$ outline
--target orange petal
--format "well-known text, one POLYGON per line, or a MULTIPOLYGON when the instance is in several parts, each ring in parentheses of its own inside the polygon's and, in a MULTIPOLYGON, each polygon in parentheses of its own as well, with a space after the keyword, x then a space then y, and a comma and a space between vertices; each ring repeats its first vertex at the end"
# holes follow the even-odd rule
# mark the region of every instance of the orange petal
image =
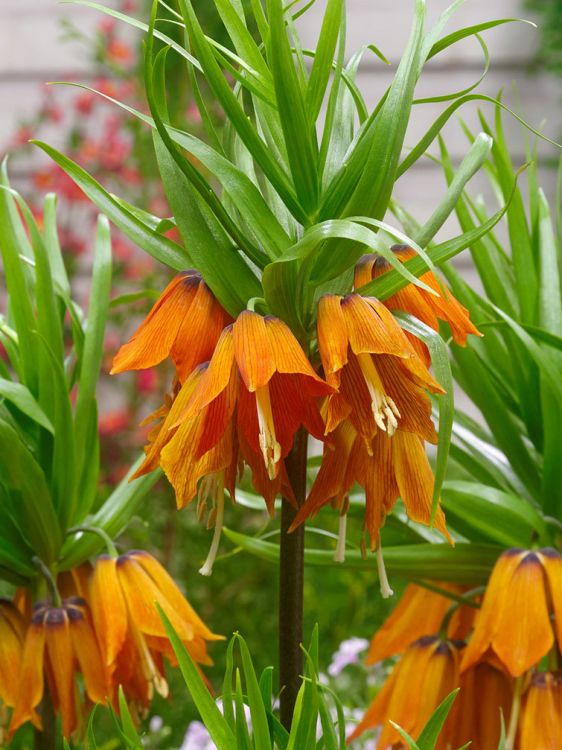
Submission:
POLYGON ((13 679, 15 675, 20 675, 25 628, 22 615, 10 601, 0 600, 0 700, 9 707, 14 707, 17 696, 17 681, 13 679))
POLYGON ((198 365, 211 359, 216 344, 225 326, 231 321, 205 283, 201 281, 187 313, 180 326, 170 350, 170 355, 176 367, 179 380, 183 383, 198 365))
POLYGON ((451 604, 451 600, 414 584, 408 584, 396 607, 375 634, 371 642, 366 660, 366 664, 372 664, 402 652, 412 643, 425 634, 439 632, 444 616, 451 604))
POLYGON ((498 614, 509 606, 509 591, 514 571, 525 554, 522 550, 514 548, 506 551, 499 558, 495 565, 489 580, 482 604, 475 621, 475 628, 462 659, 461 669, 465 671, 483 658, 486 654, 498 630, 499 619, 498 614))
POLYGON ((114 359, 111 374, 133 369, 146 369, 159 363, 168 356, 181 326, 190 309, 191 304, 201 282, 201 277, 194 270, 177 275, 164 290, 146 318, 127 344, 122 346, 114 359))
POLYGON ((347 328, 350 347, 355 354, 365 353, 382 354, 391 354, 395 356, 408 358, 412 356, 411 348, 398 324, 382 303, 372 298, 365 298, 355 294, 350 294, 342 301, 342 308, 347 328))
POLYGON ((375 263, 378 257, 374 254, 366 254, 360 258, 355 267, 354 278, 354 288, 358 289, 371 282, 374 278, 373 274, 375 263))
POLYGON ((77 695, 74 680, 74 654, 67 613, 63 608, 52 608, 46 612, 44 626, 46 634, 46 643, 50 666, 50 672, 53 678, 55 693, 52 697, 55 706, 61 713, 63 735, 68 738, 77 727, 77 695))
POLYGON ((103 663, 98 642, 91 627, 86 618, 79 608, 68 607, 69 626, 73 649, 83 676, 86 693, 92 702, 103 704, 110 693, 108 676, 106 671, 103 667, 103 663))
POLYGON ((549 598, 554 614, 554 626, 559 649, 562 649, 562 557, 558 551, 552 548, 544 548, 537 553, 540 559, 547 578, 549 591, 549 598))
POLYGON ((143 568, 153 581, 155 585, 161 592, 177 615, 192 625, 196 634, 208 640, 224 640, 223 636, 213 634, 200 618, 179 589, 175 582, 162 565, 153 557, 144 551, 136 551, 131 553, 131 557, 143 568))
POLYGON ((332 436, 334 442, 330 445, 325 445, 321 465, 309 494, 305 502, 299 510, 289 530, 291 532, 307 519, 316 515, 323 506, 333 501, 342 499, 350 489, 355 480, 350 485, 346 484, 345 479, 350 456, 357 434, 349 422, 343 422, 334 432, 332 436))
POLYGON ((384 723, 388 714, 389 705, 399 676, 399 670, 397 665, 367 709, 365 714, 353 732, 346 740, 348 744, 357 738, 366 731, 381 725, 384 723))
POLYGON ((126 638, 127 630, 127 612, 125 602, 117 574, 116 559, 106 555, 101 555, 96 562, 91 583, 89 601, 95 630, 100 644, 104 665, 108 667, 114 664, 126 638))
POLYGON ((243 381, 250 392, 267 385, 276 369, 275 359, 268 334, 265 320, 262 316, 254 312, 246 310, 239 315, 233 326, 234 356, 243 381))
POLYGON ((227 388, 231 380, 234 361, 233 326, 227 326, 221 335, 208 366, 204 369, 203 374, 195 389, 189 402, 181 416, 182 420, 191 419, 197 415, 202 409, 208 405, 222 392, 227 388))
POLYGON ((307 388, 309 395, 321 396, 331 393, 332 389, 317 375, 297 340, 287 325, 278 318, 266 317, 265 323, 271 349, 275 363, 276 371, 283 374, 297 373, 307 377, 300 380, 307 388))
POLYGON ((45 633, 43 625, 43 614, 35 616, 27 631, 23 653, 21 670, 18 681, 17 698, 10 724, 10 733, 12 733, 27 721, 31 721, 37 728, 42 729, 41 720, 35 709, 42 700, 44 689, 44 676, 43 672, 45 645, 45 633))
POLYGON ((520 561, 514 571, 510 582, 507 596, 504 600, 504 608, 496 612, 498 623, 496 632, 492 640, 492 647, 512 676, 518 677, 538 662, 553 647, 554 635, 550 620, 547 604, 544 572, 538 555, 530 551, 520 561))
POLYGON ((372 551, 378 546, 380 529, 383 525, 385 516, 392 508, 398 496, 398 488, 394 472, 391 447, 395 437, 390 438, 380 430, 375 436, 371 444, 372 456, 367 456, 365 446, 355 446, 350 463, 350 468, 359 483, 365 489, 365 509, 364 526, 368 533, 372 551))
MULTIPOLYGON (((415 435, 398 430, 392 439, 392 453, 398 487, 408 515, 413 520, 429 526, 430 521, 434 483, 434 477, 421 440, 415 435)), ((443 533, 452 544, 451 538, 446 528, 444 512, 439 507, 435 516, 434 527, 443 533)))
POLYGON ((117 566, 118 575, 130 617, 139 631, 148 635, 166 637, 166 632, 155 605, 158 603, 169 619, 181 640, 189 640, 193 638, 194 632, 194 625, 183 618, 181 614, 177 614, 167 598, 156 584, 154 580, 130 553, 118 557, 117 566))
POLYGON ((318 320, 317 324, 318 346, 324 370, 327 376, 337 373, 347 364, 348 340, 347 328, 341 306, 342 298, 335 295, 324 295, 318 303, 318 320))

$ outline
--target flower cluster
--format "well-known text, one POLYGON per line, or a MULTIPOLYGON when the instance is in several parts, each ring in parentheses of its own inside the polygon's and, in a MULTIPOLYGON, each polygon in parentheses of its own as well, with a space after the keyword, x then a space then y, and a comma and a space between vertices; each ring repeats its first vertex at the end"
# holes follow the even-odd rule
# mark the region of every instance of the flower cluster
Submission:
POLYGON ((155 604, 160 606, 195 662, 200 665, 211 664, 206 645, 208 641, 221 639, 206 627, 165 570, 150 554, 135 550, 116 557, 101 555, 93 568, 88 563, 58 577, 57 601, 38 601, 32 608, 29 596, 19 594, 14 602, 0 601, 0 701, 13 710, 8 730, 10 735, 28 720, 41 730, 42 723, 40 707, 47 690, 54 709, 61 717, 63 735, 68 738, 83 725, 88 708, 95 703, 110 703, 118 710, 117 690, 120 685, 131 707, 138 716, 144 713, 149 706, 154 690, 167 697, 168 690, 163 663, 164 656, 173 664, 177 663, 155 604))
MULTIPOLYGON (((292 530, 329 502, 338 509, 344 522, 349 492, 357 482, 365 492, 366 504, 364 525, 372 550, 380 550, 379 531, 400 495, 412 520, 430 523, 434 479, 424 448, 425 442, 436 442, 429 394, 444 392, 429 372, 426 354, 402 330, 389 310, 397 304, 393 297, 387 304, 354 292, 344 296, 329 294, 320 298, 317 311, 317 350, 306 352, 284 321, 246 309, 232 321, 196 271, 187 271, 172 280, 138 330, 115 356, 112 373, 152 367, 169 356, 177 371, 172 394, 151 418, 156 424, 150 433, 145 458, 137 476, 161 466, 174 488, 180 509, 197 497, 201 517, 211 500, 210 525, 221 531, 225 488, 234 501, 236 477, 245 465, 250 469, 255 489, 264 497, 270 513, 278 493, 291 504, 295 502, 284 464, 299 426, 324 443, 323 460, 315 481, 294 522, 292 530)), ((437 318, 448 322, 461 344, 468 333, 477 333, 465 310, 448 293, 445 299, 433 274, 426 274, 435 293, 421 297, 429 324, 437 327, 437 318)), ((363 286, 367 270, 371 279, 380 269, 373 255, 365 257, 357 268, 356 286, 363 286)), ((415 291, 407 291, 398 299, 410 313, 421 307, 415 291)), ((438 508, 434 524, 449 539, 442 509, 438 508)), ((217 544, 216 533, 211 554, 201 572, 210 573, 217 544)), ((379 553, 381 579, 385 593, 389 593, 379 553)))
POLYGON ((503 553, 496 564, 480 604, 480 595, 474 598, 475 609, 446 598, 447 593, 458 598, 471 593, 442 583, 444 596, 410 584, 397 607, 372 640, 367 662, 372 663, 400 654, 400 659, 350 738, 355 738, 371 727, 382 726, 377 750, 405 748, 402 738, 390 722, 398 724, 413 737, 417 737, 434 710, 453 689, 460 689, 436 748, 460 747, 470 740, 475 750, 496 750, 500 736, 502 715, 508 730, 508 746, 526 750, 559 747, 562 740, 562 674, 559 670, 558 656, 562 640, 562 556, 551 547, 534 551, 511 549, 503 553))

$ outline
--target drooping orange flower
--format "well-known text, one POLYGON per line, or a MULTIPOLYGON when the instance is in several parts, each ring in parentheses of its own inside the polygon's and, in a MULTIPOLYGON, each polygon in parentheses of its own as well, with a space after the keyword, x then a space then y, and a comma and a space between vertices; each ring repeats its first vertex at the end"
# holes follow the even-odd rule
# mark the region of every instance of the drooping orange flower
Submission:
POLYGON ((382 303, 375 299, 351 294, 345 297, 326 295, 320 299, 318 307, 318 346, 327 382, 338 390, 329 397, 326 419, 326 433, 331 433, 343 419, 348 417, 355 429, 364 439, 369 453, 371 439, 380 431, 391 437, 399 430, 419 436, 422 440, 436 442, 436 434, 431 418, 431 403, 426 391, 443 394, 443 389, 433 378, 392 315, 382 303))
MULTIPOLYGON (((355 739, 368 729, 381 726, 382 730, 377 745, 377 750, 400 750, 406 746, 402 737, 389 721, 395 722, 413 738, 417 739, 432 713, 450 692, 458 686, 460 654, 464 644, 460 642, 443 640, 436 635, 422 637, 410 645, 394 669, 392 673, 367 710, 364 717, 348 739, 348 743, 355 739)), ((448 747, 447 724, 436 746, 437 750, 444 750, 448 747)))
POLYGON ((463 657, 462 667, 463 671, 482 660, 502 666, 514 677, 519 676, 538 663, 551 649, 556 637, 558 644, 562 646, 562 557, 555 549, 547 548, 536 551, 528 551, 514 548, 503 553, 493 569, 481 607, 476 619, 474 632, 463 657))
POLYGON ((519 721, 519 750, 559 750, 562 746, 562 672, 540 672, 534 674, 523 698, 521 715, 519 721))
MULTIPOLYGON (((385 300, 384 304, 391 310, 399 310, 413 315, 435 331, 439 331, 439 319, 449 324, 454 341, 464 347, 468 335, 482 335, 469 319, 469 312, 458 301, 449 290, 442 286, 430 270, 419 277, 421 281, 433 290, 433 294, 411 283, 385 300)), ((358 289, 391 269, 390 263, 380 255, 364 255, 356 265, 354 286, 358 289)), ((412 334, 407 333, 408 338, 422 359, 429 365, 430 359, 429 352, 425 344, 412 334)), ((395 245, 391 249, 402 263, 417 255, 413 249, 405 245, 395 245)))
POLYGON ((233 320, 223 309, 197 271, 190 270, 179 274, 172 280, 128 343, 124 344, 115 357, 111 373, 119 373, 127 370, 146 369, 158 364, 169 356, 174 362, 180 382, 184 381, 199 364, 209 359, 223 328, 233 320))
MULTIPOLYGON (((394 609, 375 634, 371 642, 366 660, 366 664, 372 664, 403 652, 411 643, 428 633, 440 632, 445 616, 455 602, 448 597, 414 584, 409 584, 394 609)), ((476 610, 469 606, 460 604, 455 610, 448 624, 446 635, 453 640, 464 640, 472 628, 476 610)), ((467 590, 466 586, 440 581, 437 586, 454 594, 461 595, 467 590)))
POLYGON ((18 683, 14 676, 20 675, 23 646, 25 635, 25 621, 22 615, 13 602, 0 598, 0 701, 9 707, 14 707, 17 695, 18 683))
MULTIPOLYGON (((314 515, 326 504, 331 503, 338 508, 345 508, 345 499, 356 482, 365 490, 365 508, 364 525, 370 538, 371 549, 375 549, 379 542, 379 531, 400 495, 410 518, 426 525, 430 524, 434 480, 432 471, 421 440, 417 435, 398 429, 390 439, 383 431, 378 431, 370 441, 368 450, 363 439, 356 431, 350 420, 346 419, 336 427, 331 436, 332 444, 325 444, 321 466, 306 501, 300 509, 291 528, 295 528, 306 519, 314 515)), ((435 527, 450 539, 446 528, 444 512, 439 507, 434 520, 435 527)))
POLYGON ((236 423, 240 436, 254 453, 262 456, 264 465, 271 480, 277 477, 284 459, 291 449, 296 431, 302 424, 311 435, 320 439, 324 438, 324 425, 315 399, 334 391, 315 372, 298 342, 286 324, 278 318, 262 316, 246 309, 231 326, 227 326, 221 335, 209 364, 195 388, 183 415, 183 420, 190 420, 201 414, 205 416, 205 429, 198 442, 195 456, 200 457, 218 444, 231 424, 236 423))
POLYGON ((35 605, 32 619, 26 634, 16 699, 10 725, 10 733, 14 731, 27 721, 31 721, 37 728, 42 729, 40 717, 36 710, 43 697, 46 678, 55 711, 61 715, 63 735, 68 738, 78 727, 82 718, 81 707, 76 682, 76 674, 81 673, 84 684, 84 699, 96 703, 104 703, 109 693, 107 674, 103 667, 97 640, 90 623, 87 603, 82 599, 75 597, 62 601, 61 607, 56 607, 42 601, 35 605))
MULTIPOLYGON (((472 750, 497 750, 501 733, 501 716, 508 727, 509 723, 513 696, 513 682, 501 671, 486 663, 479 663, 460 676, 460 690, 453 704, 447 723, 447 735, 451 748, 463 747, 470 741, 472 750)), ((538 750, 538 745, 533 748, 538 750)))
POLYGON ((170 576, 154 557, 143 551, 131 551, 116 558, 103 554, 96 561, 90 587, 90 600, 94 626, 100 642, 102 662, 111 675, 114 689, 121 683, 126 696, 141 708, 147 708, 154 690, 165 696, 169 693, 163 669, 162 655, 166 656, 172 664, 176 663, 165 629, 155 605, 158 604, 166 615, 195 662, 199 664, 212 664, 206 649, 206 641, 223 639, 210 631, 193 609, 170 576))

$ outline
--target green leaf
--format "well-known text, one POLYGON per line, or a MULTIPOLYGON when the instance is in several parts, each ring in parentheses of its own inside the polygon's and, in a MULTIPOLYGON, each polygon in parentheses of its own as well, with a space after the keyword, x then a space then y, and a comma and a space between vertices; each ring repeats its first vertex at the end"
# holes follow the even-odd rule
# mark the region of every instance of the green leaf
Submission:
MULTIPOLYGON (((501 546, 472 544, 462 542, 456 544, 454 548, 446 544, 420 544, 385 547, 383 551, 386 568, 389 574, 408 578, 415 577, 475 584, 485 583, 496 560, 503 550, 501 546)), ((238 547, 264 560, 274 563, 279 563, 279 545, 239 533, 225 527, 223 530, 226 537, 238 547)), ((339 566, 343 564, 333 562, 333 551, 307 548, 305 552, 305 563, 309 565, 330 566, 339 566)), ((344 565, 353 568, 376 571, 375 559, 363 559, 360 550, 347 550, 344 565)))
POLYGON ((4 161, 0 178, 0 249, 3 261, 3 269, 9 294, 9 319, 13 322, 18 338, 19 358, 21 362, 21 375, 24 383, 35 396, 37 391, 36 347, 32 331, 37 327, 31 303, 29 286, 24 267, 20 259, 22 248, 20 240, 22 234, 28 241, 16 208, 14 199, 10 192, 6 171, 6 162, 4 161))
POLYGON ((252 662, 250 654, 247 645, 242 637, 239 635, 235 635, 240 649, 248 699, 252 723, 253 737, 255 746, 266 750, 271 747, 269 728, 261 691, 252 662))
POLYGON ((450 693, 435 710, 432 714, 417 740, 419 750, 434 750, 439 739, 439 735, 448 716, 453 703, 458 695, 459 687, 450 693))
POLYGON ((77 164, 45 143, 32 141, 44 151, 65 171, 101 211, 134 243, 160 262, 176 270, 183 270, 191 265, 190 258, 186 250, 143 223, 138 217, 127 210, 84 170, 77 164))
POLYGON ((492 138, 482 132, 475 140, 467 154, 457 169, 454 177, 449 186, 446 194, 427 221, 414 237, 415 241, 422 247, 426 247, 433 238, 455 208, 462 193, 467 183, 481 167, 489 155, 493 144, 492 138))
POLYGON ((527 501, 513 494, 474 482, 456 481, 447 481, 443 488, 443 505, 454 527, 456 518, 460 518, 472 528, 482 533, 490 541, 508 547, 528 547, 536 539, 540 545, 549 545, 549 540, 546 524, 540 512, 527 501))
POLYGON ((204 724, 218 750, 232 750, 237 746, 235 738, 225 719, 220 712, 201 676, 197 667, 192 660, 187 650, 179 638, 166 615, 157 603, 158 610, 179 664, 180 669, 186 685, 192 697, 204 724))
MULTIPOLYGON (((315 123, 321 108, 332 70, 334 56, 340 35, 340 27, 345 24, 345 7, 342 0, 329 0, 325 13, 306 91, 306 106, 309 122, 315 123)), ((344 44, 346 38, 341 38, 340 44, 344 44)))
POLYGON ((4 398, 13 404, 21 411, 47 430, 52 434, 54 430, 52 423, 41 408, 28 389, 23 385, 0 377, 0 396, 4 398))
POLYGON ((317 155, 315 120, 308 120, 305 102, 296 71, 284 21, 282 0, 267 0, 267 8, 270 32, 267 48, 267 56, 272 72, 279 117, 282 128, 296 195, 304 211, 309 215, 316 210, 318 199, 317 155))
MULTIPOLYGON (((95 251, 89 300, 88 316, 82 357, 80 363, 79 385, 75 416, 76 456, 79 477, 86 475, 86 463, 93 460, 92 451, 86 449, 93 422, 97 433, 96 388, 102 362, 104 336, 110 297, 112 272, 110 228, 107 219, 103 215, 98 218, 95 251)), ((95 498, 95 482, 91 492, 87 492, 83 482, 79 488, 79 502, 73 522, 82 517, 89 509, 95 498)))
POLYGON ((11 507, 11 516, 34 551, 48 565, 57 559, 61 541, 61 532, 51 499, 45 476, 42 469, 12 427, 0 420, 0 453, 2 457, 0 464, 0 481, 8 488, 11 507))
POLYGON ((561 268, 559 266, 559 260, 557 244, 551 220, 549 205, 542 190, 538 190, 539 208, 539 256, 538 263, 540 271, 539 298, 539 309, 538 314, 540 328, 558 336, 562 330, 562 297, 560 281, 561 268))

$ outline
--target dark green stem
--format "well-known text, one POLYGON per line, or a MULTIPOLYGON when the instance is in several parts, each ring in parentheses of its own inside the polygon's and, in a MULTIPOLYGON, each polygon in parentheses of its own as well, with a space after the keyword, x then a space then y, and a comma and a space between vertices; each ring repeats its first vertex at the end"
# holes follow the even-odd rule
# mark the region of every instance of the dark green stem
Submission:
MULTIPOLYGON (((300 687, 303 670, 303 653, 301 647, 303 640, 303 612, 304 608, 303 593, 304 571, 304 524, 288 535, 287 531, 295 517, 297 510, 285 500, 282 504, 280 550, 279 589, 279 651, 280 699, 280 720, 284 727, 289 731, 293 715, 296 698, 300 687)), ((286 461, 287 473, 299 507, 303 504, 306 494, 307 449, 308 434, 302 428, 296 433, 294 445, 286 461)))
POLYGON ((43 726, 43 730, 34 729, 34 750, 56 750, 58 745, 57 738, 57 729, 56 718, 50 694, 47 684, 45 682, 45 689, 42 701, 38 709, 43 726))

